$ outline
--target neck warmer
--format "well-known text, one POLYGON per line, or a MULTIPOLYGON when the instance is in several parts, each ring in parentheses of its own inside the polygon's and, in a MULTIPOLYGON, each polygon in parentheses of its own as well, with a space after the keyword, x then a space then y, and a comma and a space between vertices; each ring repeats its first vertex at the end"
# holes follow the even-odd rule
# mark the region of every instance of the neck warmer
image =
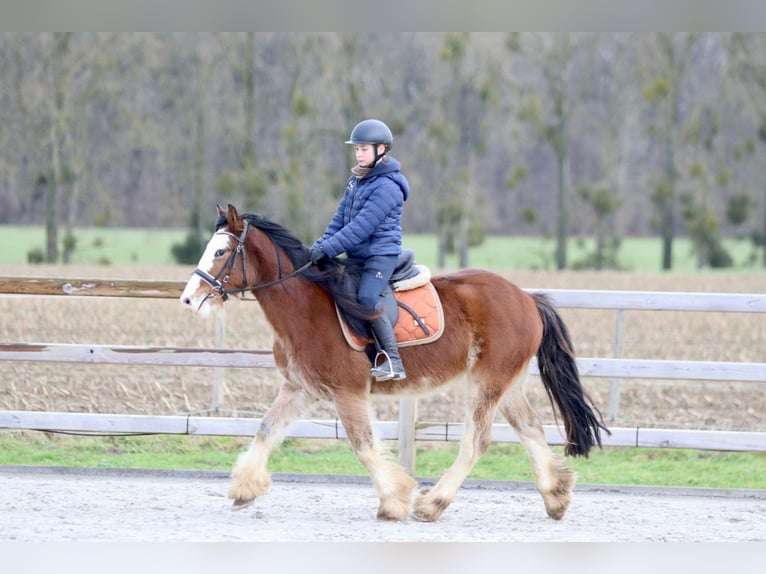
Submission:
POLYGON ((356 176, 357 178, 361 179, 370 173, 370 172, 378 163, 387 161, 388 157, 384 155, 384 156, 379 159, 373 167, 366 167, 358 165, 354 166, 351 170, 352 174, 356 176))

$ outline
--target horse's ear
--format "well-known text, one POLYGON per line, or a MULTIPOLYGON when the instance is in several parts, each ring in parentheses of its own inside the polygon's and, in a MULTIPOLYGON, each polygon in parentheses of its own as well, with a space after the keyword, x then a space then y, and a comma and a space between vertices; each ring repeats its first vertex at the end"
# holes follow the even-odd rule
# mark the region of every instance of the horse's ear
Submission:
POLYGON ((224 216, 226 215, 226 211, 222 208, 220 204, 217 204, 217 211, 219 218, 220 216, 224 216))
POLYGON ((230 231, 235 232, 240 229, 241 225, 240 217, 238 213, 237 208, 233 205, 229 203, 226 215, 227 225, 230 231))

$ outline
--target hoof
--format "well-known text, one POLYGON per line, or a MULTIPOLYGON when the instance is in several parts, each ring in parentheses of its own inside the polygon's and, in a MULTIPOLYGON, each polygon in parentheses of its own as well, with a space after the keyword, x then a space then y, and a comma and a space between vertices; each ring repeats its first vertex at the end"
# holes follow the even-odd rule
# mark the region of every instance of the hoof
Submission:
POLYGON ((413 518, 421 522, 434 522, 440 518, 452 501, 437 497, 430 497, 422 495, 416 499, 413 512, 413 518))
POLYGON ((551 496, 544 498, 544 502, 547 515, 552 519, 558 521, 562 520, 568 509, 571 502, 572 494, 571 489, 570 491, 559 494, 555 496, 551 496))
POLYGON ((396 487, 385 496, 381 497, 377 515, 378 520, 394 522, 405 522, 409 517, 411 512, 412 500, 412 493, 417 485, 414 479, 401 469, 398 479, 395 481, 396 487))
POLYGON ((405 518, 400 518, 383 514, 379 512, 377 516, 377 520, 381 522, 403 522, 407 519, 405 518))
POLYGON ((574 485, 576 481, 576 474, 562 465, 556 469, 556 474, 558 481, 554 488, 549 491, 542 494, 547 515, 553 520, 560 521, 566 513, 571 503, 574 485))
POLYGON ((392 498, 385 501, 380 504, 377 514, 377 519, 381 521, 396 522, 403 522, 407 520, 410 514, 410 504, 408 500, 392 498))
POLYGON ((233 502, 231 510, 236 511, 241 510, 248 507, 253 504, 255 499, 237 499, 233 502))
POLYGON ((413 519, 418 522, 435 522, 440 518, 440 514, 431 514, 416 510, 411 514, 413 519))
POLYGON ((567 507, 561 507, 553 509, 546 508, 547 515, 552 519, 556 521, 562 520, 567 511, 567 507))

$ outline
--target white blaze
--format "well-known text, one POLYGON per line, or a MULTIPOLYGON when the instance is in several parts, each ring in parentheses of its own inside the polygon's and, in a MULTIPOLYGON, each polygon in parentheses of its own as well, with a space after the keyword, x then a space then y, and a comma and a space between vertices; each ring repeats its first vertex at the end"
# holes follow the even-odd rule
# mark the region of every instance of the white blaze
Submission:
MULTIPOLYGON (((203 317, 207 317, 210 313, 212 305, 220 305, 222 301, 218 295, 206 298, 210 293, 212 289, 199 275, 193 274, 187 283, 180 299, 182 305, 203 317)), ((214 275, 211 271, 217 259, 215 255, 218 250, 225 250, 225 254, 219 259, 225 261, 230 253, 230 236, 222 234, 214 234, 208 243, 198 264, 197 268, 209 274, 214 275)))

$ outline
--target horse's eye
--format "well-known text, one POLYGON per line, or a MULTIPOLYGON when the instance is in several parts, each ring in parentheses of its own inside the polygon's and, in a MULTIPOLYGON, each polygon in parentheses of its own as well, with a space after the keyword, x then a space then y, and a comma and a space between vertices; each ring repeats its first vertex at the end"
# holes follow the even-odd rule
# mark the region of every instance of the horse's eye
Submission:
POLYGON ((223 249, 220 249, 216 250, 214 255, 216 258, 221 257, 225 254, 225 250, 223 249))

